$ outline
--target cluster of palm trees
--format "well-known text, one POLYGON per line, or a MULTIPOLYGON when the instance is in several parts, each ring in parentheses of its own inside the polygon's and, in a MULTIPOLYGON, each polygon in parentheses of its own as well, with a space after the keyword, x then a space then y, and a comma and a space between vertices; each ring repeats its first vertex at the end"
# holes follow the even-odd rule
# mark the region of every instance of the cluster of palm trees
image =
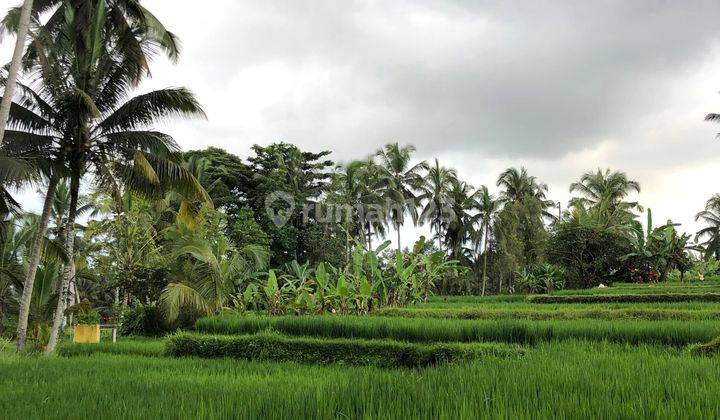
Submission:
POLYGON ((73 259, 80 189, 86 182, 111 194, 121 207, 123 191, 131 191, 150 197, 161 197, 170 189, 176 190, 191 202, 207 201, 206 194, 194 176, 183 166, 178 146, 171 136, 152 129, 153 121, 168 117, 204 117, 203 111, 191 93, 183 88, 162 89, 130 98, 131 91, 148 75, 151 58, 160 51, 174 61, 179 53, 176 37, 136 0, 56 0, 37 2, 30 7, 12 9, 3 21, 5 29, 17 32, 18 43, 29 41, 27 49, 21 55, 22 66, 10 65, 10 76, 0 79, 4 91, 3 102, 9 104, 0 154, 3 164, 0 173, 0 208, 6 215, 17 207, 9 191, 14 187, 41 183, 46 188, 42 213, 32 241, 20 305, 18 325, 18 350, 25 346, 29 307, 38 265, 42 254, 57 186, 66 182, 69 186, 69 205, 61 221, 57 222, 55 239, 61 243, 64 253, 58 296, 47 352, 53 352, 64 315, 67 292, 75 274, 73 259), (23 34, 27 18, 30 22, 27 39, 23 34))
POLYGON ((413 145, 402 146, 397 143, 391 143, 378 150, 374 156, 363 160, 354 161, 339 167, 334 175, 334 192, 332 201, 353 205, 362 211, 357 212, 348 233, 349 239, 358 239, 368 249, 372 249, 372 237, 385 237, 390 226, 396 231, 398 249, 402 249, 400 230, 409 219, 415 225, 429 225, 437 248, 451 259, 467 262, 476 260, 478 268, 482 265, 482 285, 478 290, 484 294, 487 280, 487 248, 494 235, 496 217, 506 203, 530 199, 537 200, 543 211, 542 218, 555 219, 549 210, 555 204, 546 198, 547 186, 529 174, 525 168, 509 168, 498 177, 497 184, 501 191, 498 196, 492 195, 486 185, 476 188, 459 178, 456 170, 441 166, 436 158, 431 165, 424 161, 417 163, 412 162, 413 145), (482 264, 478 259, 482 255, 482 264))

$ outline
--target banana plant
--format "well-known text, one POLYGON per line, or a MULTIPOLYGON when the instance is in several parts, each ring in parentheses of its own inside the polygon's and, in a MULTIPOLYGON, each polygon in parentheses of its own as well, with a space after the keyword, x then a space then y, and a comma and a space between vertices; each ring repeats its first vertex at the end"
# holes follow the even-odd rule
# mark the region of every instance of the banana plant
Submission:
POLYGON ((262 288, 268 312, 271 315, 277 315, 285 313, 284 297, 283 294, 284 290, 280 288, 274 270, 270 270, 268 273, 268 278, 262 288))

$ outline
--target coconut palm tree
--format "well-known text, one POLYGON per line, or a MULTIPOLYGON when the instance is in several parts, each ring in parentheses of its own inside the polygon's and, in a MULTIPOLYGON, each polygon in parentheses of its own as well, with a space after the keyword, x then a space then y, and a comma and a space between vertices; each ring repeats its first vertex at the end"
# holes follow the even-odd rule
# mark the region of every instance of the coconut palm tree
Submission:
MULTIPOLYGON (((104 2, 93 0, 77 0, 69 1, 52 0, 36 2, 31 13, 35 32, 30 46, 24 60, 26 68, 30 69, 34 66, 42 68, 43 62, 50 58, 56 63, 62 63, 69 68, 74 68, 74 83, 89 92, 89 85, 102 86, 105 90, 104 94, 109 97, 117 94, 119 98, 126 94, 124 85, 136 85, 144 74, 148 74, 150 58, 158 50, 162 50, 173 61, 177 59, 179 50, 175 37, 146 9, 136 0, 120 0, 104 2), (111 65, 104 70, 106 76, 111 75, 103 84, 94 80, 92 72, 96 71, 94 65, 100 61, 98 55, 105 53, 110 45, 115 59, 104 62, 111 65), (40 15, 50 11, 50 17, 41 24, 40 15), (49 50, 42 45, 55 47, 57 43, 63 46, 49 50), (112 65, 113 61, 122 65, 112 65)), ((40 243, 45 234, 49 211, 59 176, 56 171, 47 177, 49 181, 40 225, 35 240, 36 245, 40 243)), ((23 308, 29 305, 32 283, 40 257, 39 247, 34 245, 25 283, 29 286, 24 293, 23 308)), ((27 9, 13 8, 0 24, 1 29, 11 32, 20 32, 18 22, 20 15, 24 16, 27 9)), ((18 346, 22 347, 27 309, 23 310, 18 325, 18 346)), ((58 86, 47 83, 45 88, 58 90, 58 86)), ((7 93, 3 98, 10 100, 13 95, 7 93)), ((57 79, 62 72, 56 72, 52 75, 57 79)), ((44 130, 43 126, 34 126, 36 130, 44 130)), ((21 89, 32 91, 24 85, 20 85, 21 89)), ((58 160, 64 164, 65 157, 58 160)), ((49 74, 41 74, 44 79, 49 74)))
MULTIPOLYGON (((19 101, 10 110, 10 124, 32 141, 39 144, 58 144, 70 179, 70 204, 64 232, 66 252, 72 262, 75 219, 77 215, 80 183, 89 174, 96 184, 120 199, 121 185, 154 198, 162 197, 168 189, 175 188, 184 194, 208 199, 197 180, 183 167, 178 146, 169 135, 152 130, 152 123, 158 119, 176 116, 184 117, 205 116, 190 92, 183 88, 163 89, 125 100, 133 85, 134 70, 127 70, 125 56, 115 54, 113 46, 106 44, 101 32, 102 19, 96 19, 96 29, 88 32, 95 35, 85 40, 85 48, 93 52, 89 56, 77 50, 72 34, 77 30, 73 16, 66 16, 66 36, 47 46, 38 45, 38 53, 47 57, 35 70, 40 76, 34 87, 23 87, 19 101), (67 62, 65 58, 73 56, 73 51, 77 52, 76 60, 67 62)), ((72 265, 66 263, 50 342, 47 351, 53 350, 63 315, 63 304, 67 287, 73 275, 72 265)), ((97 17, 106 12, 99 6, 94 12, 97 17)))
POLYGON ((547 210, 555 206, 554 202, 546 198, 548 187, 545 183, 539 182, 535 176, 530 176, 526 168, 522 167, 520 169, 516 168, 509 168, 501 173, 497 181, 496 185, 501 188, 501 197, 506 201, 521 201, 529 197, 533 198, 538 200, 542 208, 544 217, 552 220, 557 217, 547 210))
POLYGON ((423 185, 422 171, 429 169, 426 161, 410 166, 411 155, 415 150, 415 146, 409 145, 400 147, 398 143, 392 143, 384 146, 384 148, 377 151, 376 155, 380 161, 379 167, 385 172, 385 177, 393 181, 388 188, 388 197, 391 202, 389 216, 397 232, 397 242, 398 250, 402 250, 400 229, 403 225, 405 214, 409 212, 414 224, 418 219, 416 196, 415 192, 423 185))
POLYGON ((481 295, 485 295, 487 277, 486 272, 487 268, 488 238, 491 228, 491 224, 502 207, 503 199, 496 197, 489 193, 488 188, 484 185, 476 191, 475 196, 477 204, 477 208, 479 212, 477 216, 480 220, 480 231, 483 235, 482 243, 483 243, 483 257, 482 286, 481 295))
POLYGON ((705 249, 703 258, 707 259, 713 256, 717 259, 720 259, 720 194, 715 194, 706 202, 705 209, 696 215, 695 220, 704 222, 707 225, 696 233, 696 240, 704 240, 703 245, 705 249))
POLYGON ((598 208, 610 224, 616 224, 636 218, 632 210, 643 211, 642 207, 636 202, 628 202, 622 201, 632 192, 640 193, 640 185, 637 181, 629 179, 624 172, 598 169, 597 171, 590 171, 583 174, 578 182, 570 184, 570 193, 579 193, 581 197, 576 197, 571 200, 571 206, 580 203, 589 208, 598 208))
POLYGON ((439 249, 442 250, 443 227, 443 223, 448 214, 450 202, 449 193, 452 189, 453 183, 457 178, 457 174, 456 170, 439 166, 439 162, 436 158, 434 165, 430 167, 426 176, 425 182, 420 189, 421 193, 420 198, 427 201, 419 217, 419 221, 422 225, 425 221, 430 221, 431 229, 435 231, 438 242, 439 249))
POLYGON ((450 214, 443 223, 445 232, 445 245, 449 252, 449 258, 456 260, 468 260, 472 251, 465 246, 477 236, 475 218, 474 213, 478 207, 478 203, 475 199, 475 192, 471 184, 455 179, 451 183, 451 188, 448 193, 449 203, 448 209, 450 214))

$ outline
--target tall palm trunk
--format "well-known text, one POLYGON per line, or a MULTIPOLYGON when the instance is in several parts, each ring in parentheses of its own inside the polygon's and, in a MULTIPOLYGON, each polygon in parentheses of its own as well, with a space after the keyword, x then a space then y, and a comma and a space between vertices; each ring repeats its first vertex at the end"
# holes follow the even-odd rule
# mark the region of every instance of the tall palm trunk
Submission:
POLYGON ((69 262, 63 266, 61 284, 59 290, 58 301, 54 315, 50 338, 47 346, 45 350, 45 354, 51 354, 54 350, 57 344, 59 331, 64 318, 65 302, 69 287, 75 275, 74 254, 74 227, 77 214, 77 207, 80 179, 75 173, 71 180, 70 203, 65 229, 65 248, 69 262))
POLYGON ((17 78, 21 64, 21 60, 29 27, 33 0, 24 0, 18 25, 16 42, 9 70, 4 92, 0 106, 0 145, 4 137, 5 126, 9 116, 12 97, 15 90, 17 78))
POLYGON ((371 230, 371 226, 368 222, 366 232, 367 230, 367 239, 368 251, 371 251, 372 249, 372 243, 371 230))
POLYGON ((17 351, 22 351, 24 347, 27 334, 28 319, 35 277, 41 256, 42 248, 42 244, 46 234, 56 190, 58 179, 56 176, 51 176, 48 187, 38 228, 34 238, 23 288, 23 292, 21 297, 17 333, 17 351))
POLYGON ((402 251, 401 241, 400 224, 401 223, 397 223, 396 225, 397 233, 397 247, 398 251, 402 251))
POLYGON ((486 277, 487 262, 488 242, 487 244, 488 238, 488 224, 486 223, 484 235, 484 244, 483 267, 483 272, 482 291, 481 295, 483 296, 485 295, 487 276, 486 277))

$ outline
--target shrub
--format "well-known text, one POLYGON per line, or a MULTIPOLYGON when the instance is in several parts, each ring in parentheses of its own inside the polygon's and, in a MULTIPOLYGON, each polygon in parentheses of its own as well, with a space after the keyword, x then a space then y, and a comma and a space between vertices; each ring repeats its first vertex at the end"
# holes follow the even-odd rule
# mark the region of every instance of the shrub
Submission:
POLYGON ((230 357, 251 360, 283 361, 312 364, 330 364, 334 363, 360 365, 371 365, 388 368, 402 367, 413 368, 428 366, 448 362, 477 359, 486 356, 499 356, 504 357, 522 355, 523 351, 521 347, 498 344, 461 344, 457 343, 427 344, 408 343, 386 340, 337 339, 324 339, 305 337, 291 338, 272 332, 265 331, 251 335, 223 336, 182 333, 171 336, 168 340, 166 349, 168 354, 175 357, 192 356, 211 358, 230 357))
POLYGON ((169 329, 159 308, 154 304, 143 305, 138 303, 134 308, 127 308, 123 310, 119 330, 119 334, 125 335, 159 336, 167 333, 169 329))
POLYGON ((565 276, 564 271, 561 267, 551 264, 545 263, 529 270, 523 269, 515 273, 516 277, 516 285, 520 291, 527 293, 552 293, 553 291, 562 290, 565 284, 565 276))
POLYGON ((74 323, 77 325, 93 325, 100 324, 100 316, 98 312, 93 310, 93 311, 78 313, 74 318, 74 323))
POLYGON ((555 230, 548 241, 547 254, 547 260, 564 268, 566 273, 567 282, 566 286, 572 288, 583 288, 596 287, 601 283, 608 285, 622 276, 625 271, 625 265, 620 258, 632 251, 625 237, 610 231, 598 227, 577 225, 573 223, 561 223, 555 230))
POLYGON ((672 294, 623 294, 569 295, 541 295, 527 296, 526 301, 533 303, 657 303, 680 302, 720 302, 720 293, 674 293, 672 294))

